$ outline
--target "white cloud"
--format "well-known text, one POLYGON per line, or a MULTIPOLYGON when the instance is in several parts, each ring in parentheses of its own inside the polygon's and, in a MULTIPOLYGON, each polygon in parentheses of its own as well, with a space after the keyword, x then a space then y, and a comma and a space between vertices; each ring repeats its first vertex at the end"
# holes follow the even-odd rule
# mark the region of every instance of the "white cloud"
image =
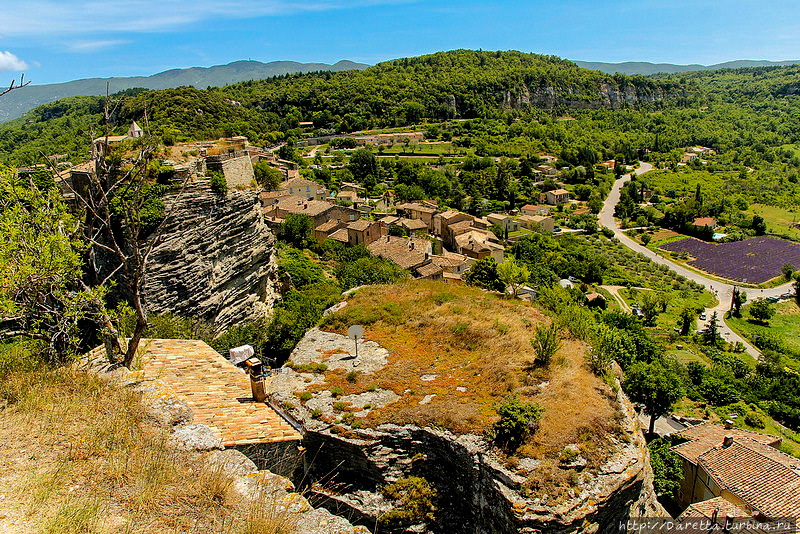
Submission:
POLYGON ((19 71, 26 70, 30 68, 27 63, 8 51, 0 51, 0 72, 13 71, 19 71))
POLYGON ((96 40, 92 41, 81 41, 68 44, 68 49, 75 52, 92 52, 121 45, 130 43, 132 41, 124 40, 96 40))
POLYGON ((255 17, 341 9, 377 5, 407 3, 416 0, 313 0, 306 2, 287 0, 163 0, 156 2, 149 0, 129 0, 122 2, 102 0, 30 0, 25 2, 24 9, 18 9, 17 0, 0 0, 0 33, 10 37, 20 36, 39 37, 70 34, 87 35, 92 33, 125 32, 147 32, 179 29, 185 25, 216 18, 227 19, 242 19, 255 17))

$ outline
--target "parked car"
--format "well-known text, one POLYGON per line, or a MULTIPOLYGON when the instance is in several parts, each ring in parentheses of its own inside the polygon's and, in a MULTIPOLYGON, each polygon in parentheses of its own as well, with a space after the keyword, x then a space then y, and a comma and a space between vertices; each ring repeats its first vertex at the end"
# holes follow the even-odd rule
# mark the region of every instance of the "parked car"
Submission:
POLYGON ((699 318, 702 320, 706 320, 707 316, 705 311, 703 311, 699 314, 699 318))

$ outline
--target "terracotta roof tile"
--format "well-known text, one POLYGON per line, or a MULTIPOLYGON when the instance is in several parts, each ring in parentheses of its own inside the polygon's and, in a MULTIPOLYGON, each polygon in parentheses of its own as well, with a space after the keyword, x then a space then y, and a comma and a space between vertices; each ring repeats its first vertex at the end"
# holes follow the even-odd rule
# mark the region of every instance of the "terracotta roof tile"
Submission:
POLYGON ((736 428, 726 429, 720 425, 709 422, 705 422, 682 430, 675 434, 691 441, 674 446, 672 450, 695 465, 700 455, 716 447, 721 446, 726 436, 737 437, 748 437, 767 445, 773 445, 781 442, 780 438, 752 431, 736 428))
POLYGON ((729 446, 713 449, 701 455, 698 462, 719 486, 729 491, 770 518, 793 517, 800 515, 800 461, 756 440, 746 437, 736 437, 729 446))
MULTIPOLYGON (((231 446, 292 440, 299 440, 300 436, 293 427, 266 404, 253 402, 248 376, 204 342, 192 340, 143 339, 140 346, 143 350, 141 378, 161 379, 167 390, 161 393, 166 397, 182 399, 193 410, 195 423, 207 425, 217 430, 225 447, 231 446)), ((103 347, 98 347, 89 354, 90 358, 104 358, 103 347)))

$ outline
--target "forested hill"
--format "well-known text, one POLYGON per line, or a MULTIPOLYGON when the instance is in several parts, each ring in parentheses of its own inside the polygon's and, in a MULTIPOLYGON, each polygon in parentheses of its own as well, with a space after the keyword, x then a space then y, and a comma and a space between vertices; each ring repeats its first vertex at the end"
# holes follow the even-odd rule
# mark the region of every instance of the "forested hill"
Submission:
MULTIPOLYGON (((503 110, 559 107, 564 109, 637 107, 659 102, 682 91, 677 82, 648 80, 642 77, 614 76, 579 68, 574 63, 554 57, 514 52, 489 52, 460 50, 386 62, 362 71, 330 72, 283 76, 204 90, 186 87, 156 91, 129 91, 115 118, 120 129, 126 129, 131 120, 141 120, 146 105, 153 133, 172 139, 210 138, 221 135, 246 135, 256 143, 266 143, 281 139, 301 121, 311 120, 326 133, 346 132, 373 127, 413 124, 423 119, 475 118, 498 116, 503 110)), ((0 126, 0 159, 19 164, 35 161, 43 153, 68 153, 74 158, 86 153, 91 130, 101 131, 102 99, 98 97, 74 97, 41 106, 21 117, 0 126)))
POLYGON ((776 62, 763 60, 735 60, 711 65, 691 64, 685 65, 665 63, 637 62, 608 63, 600 62, 574 61, 578 66, 611 74, 618 73, 648 75, 662 73, 678 73, 696 71, 709 71, 725 69, 736 69, 748 67, 781 66, 800 64, 800 60, 792 60, 776 62))
POLYGON ((6 95, 0 102, 0 122, 16 118, 37 106, 72 96, 105 96, 108 87, 112 93, 132 88, 161 89, 189 86, 200 88, 223 86, 242 81, 269 78, 278 75, 319 71, 339 71, 365 69, 369 65, 347 61, 340 61, 331 65, 323 63, 301 63, 290 61, 277 61, 266 63, 255 61, 238 61, 223 65, 174 69, 147 76, 100 78, 89 78, 54 84, 31 85, 6 95))

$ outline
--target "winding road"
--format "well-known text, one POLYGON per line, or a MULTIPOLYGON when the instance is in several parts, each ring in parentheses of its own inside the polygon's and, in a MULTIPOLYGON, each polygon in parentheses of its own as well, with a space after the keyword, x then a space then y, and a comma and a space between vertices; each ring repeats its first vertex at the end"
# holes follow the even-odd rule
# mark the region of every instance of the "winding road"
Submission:
MULTIPOLYGON (((732 342, 740 341, 744 345, 748 353, 756 359, 760 358, 760 352, 732 330, 724 321, 724 314, 729 310, 734 286, 729 284, 710 279, 658 255, 654 251, 643 246, 627 236, 618 227, 614 218, 614 210, 620 199, 621 188, 631 179, 631 174, 626 174, 616 181, 604 204, 599 216, 600 225, 613 230, 615 237, 624 245, 634 251, 642 254, 658 264, 667 266, 676 273, 705 286, 709 290, 716 293, 719 303, 716 307, 707 309, 706 313, 708 320, 716 311, 720 320, 720 333, 725 340, 732 342)), ((791 281, 778 287, 760 290, 756 289, 746 289, 749 297, 762 297, 779 296, 784 293, 791 291, 791 281)), ((634 170, 635 175, 641 175, 653 169, 652 164, 641 162, 640 167, 634 170)))

